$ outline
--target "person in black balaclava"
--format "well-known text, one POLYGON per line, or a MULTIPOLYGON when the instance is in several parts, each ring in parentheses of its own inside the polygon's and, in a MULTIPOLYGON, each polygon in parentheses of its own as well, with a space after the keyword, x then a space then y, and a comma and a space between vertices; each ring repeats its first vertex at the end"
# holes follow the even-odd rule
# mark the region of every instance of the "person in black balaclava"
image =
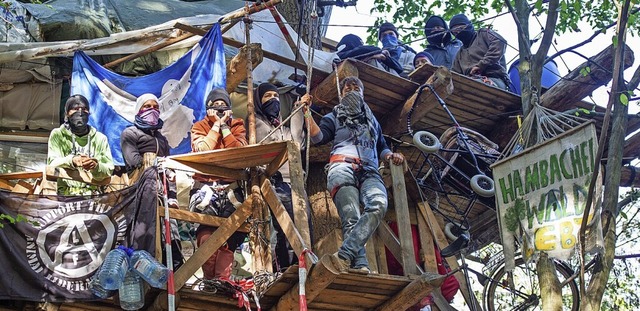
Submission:
POLYGON ((401 42, 400 43, 398 31, 392 23, 386 22, 380 25, 378 33, 378 39, 383 45, 383 50, 388 51, 390 57, 394 59, 402 66, 403 70, 402 76, 406 76, 414 70, 413 61, 416 53, 406 45, 401 42))
POLYGON ((349 58, 360 60, 380 69, 387 71, 391 73, 395 73, 399 75, 403 73, 403 69, 396 59, 389 56, 389 52, 383 50, 376 46, 364 45, 362 39, 356 35, 352 34, 347 34, 339 42, 336 47, 338 51, 337 56, 342 60, 349 58))
POLYGON ((433 60, 432 65, 437 66, 444 66, 451 69, 456 55, 463 44, 460 40, 454 38, 449 31, 449 27, 442 17, 433 15, 427 20, 425 26, 425 34, 427 37, 428 45, 424 51, 427 52, 433 56, 433 60))
MULTIPOLYGON (((287 116, 280 116, 281 99, 277 87, 269 83, 262 83, 256 88, 254 98, 256 133, 256 139, 259 143, 266 137, 265 143, 294 140, 293 141, 299 143, 301 147, 305 147, 304 117, 301 110, 291 117, 290 121, 282 125, 279 129, 275 130, 282 121, 282 118, 287 116), (266 136, 273 131, 269 137, 266 136)), ((291 193, 291 181, 289 169, 289 163, 288 161, 269 179, 276 190, 276 194, 282 203, 291 219, 294 220, 293 207, 291 193)), ((274 267, 274 271, 283 271, 292 264, 297 263, 297 258, 286 238, 280 225, 274 217, 274 226, 277 232, 277 242, 275 246, 274 267)), ((312 230, 310 212, 309 206, 307 206, 307 213, 309 222, 310 234, 312 234, 312 230)), ((286 104, 286 98, 282 98, 285 100, 282 104, 286 104)))
POLYGON ((463 14, 454 15, 449 24, 452 34, 463 43, 463 47, 458 53, 455 59, 452 68, 454 72, 469 76, 474 79, 488 84, 501 89, 506 89, 510 83, 506 68, 505 52, 506 50, 506 40, 492 30, 485 28, 475 31, 474 27, 468 18, 463 14))
MULTIPOLYGON (((48 157, 47 162, 48 166, 70 169, 84 170, 96 181, 103 180, 112 174, 114 166, 108 142, 107 137, 88 124, 90 111, 88 101, 83 95, 72 95, 65 104, 65 123, 51 132, 48 143, 48 157)), ((78 181, 66 179, 57 179, 57 193, 63 195, 88 195, 100 193, 101 189, 97 186, 78 181)))

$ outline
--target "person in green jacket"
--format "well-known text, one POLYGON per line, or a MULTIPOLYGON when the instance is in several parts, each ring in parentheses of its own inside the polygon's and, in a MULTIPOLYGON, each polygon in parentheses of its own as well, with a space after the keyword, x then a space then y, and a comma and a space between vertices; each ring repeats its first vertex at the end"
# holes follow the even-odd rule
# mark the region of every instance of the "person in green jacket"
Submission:
MULTIPOLYGON (((114 166, 107 137, 88 124, 89 108, 88 100, 83 95, 73 95, 65 103, 65 122, 58 128, 52 130, 48 142, 48 151, 47 164, 50 166, 77 170, 86 172, 93 180, 100 181, 111 176, 114 166)), ((57 179, 57 194, 62 195, 89 195, 102 193, 100 187, 80 181, 65 179, 57 179)))

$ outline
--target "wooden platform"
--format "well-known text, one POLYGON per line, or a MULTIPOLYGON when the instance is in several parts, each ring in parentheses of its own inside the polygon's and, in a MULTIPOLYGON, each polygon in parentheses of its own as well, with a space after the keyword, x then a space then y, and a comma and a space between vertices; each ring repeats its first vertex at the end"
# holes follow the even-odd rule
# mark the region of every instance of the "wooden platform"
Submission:
MULTIPOLYGON (((443 276, 428 273, 417 276, 406 277, 371 273, 367 274, 352 269, 342 272, 335 270, 325 255, 311 270, 307 279, 306 286, 307 305, 309 310, 405 310, 427 295, 434 289, 440 286, 443 280, 443 276)), ((292 266, 267 290, 260 301, 263 310, 285 310, 298 305, 298 266, 292 266)))

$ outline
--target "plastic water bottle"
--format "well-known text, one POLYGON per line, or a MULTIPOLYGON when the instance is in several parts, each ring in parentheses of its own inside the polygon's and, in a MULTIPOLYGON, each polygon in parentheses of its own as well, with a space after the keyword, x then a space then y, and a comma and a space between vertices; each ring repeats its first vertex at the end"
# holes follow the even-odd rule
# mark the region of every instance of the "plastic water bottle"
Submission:
POLYGON ((162 289, 167 287, 166 286, 169 273, 169 269, 161 263, 156 260, 151 254, 144 250, 135 250, 131 257, 131 267, 135 272, 153 287, 162 289))
POLYGON ((140 277, 133 270, 129 270, 126 275, 123 282, 121 287, 119 289, 119 295, 120 305, 122 309, 127 310, 136 310, 141 309, 144 305, 144 294, 143 283, 140 277))
POLYGON ((98 277, 101 287, 108 290, 118 290, 120 287, 129 269, 129 258, 131 250, 120 245, 119 247, 110 251, 107 255, 102 265, 98 277))
POLYGON ((102 286, 100 281, 99 280, 99 274, 100 270, 97 270, 99 271, 95 273, 91 279, 89 283, 89 287, 94 296, 95 296, 102 299, 106 299, 114 295, 115 295, 116 291, 114 290, 108 290, 103 287, 102 286))

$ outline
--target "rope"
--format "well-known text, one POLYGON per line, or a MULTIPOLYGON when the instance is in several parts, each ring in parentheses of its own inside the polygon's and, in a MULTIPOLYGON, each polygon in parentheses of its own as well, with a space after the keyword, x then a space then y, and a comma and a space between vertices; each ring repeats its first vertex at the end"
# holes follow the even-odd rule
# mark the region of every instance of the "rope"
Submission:
MULTIPOLYGON (((314 59, 315 53, 315 49, 312 44, 316 37, 317 37, 316 33, 318 29, 317 23, 318 19, 317 8, 316 1, 314 0, 306 3, 311 6, 311 11, 309 15, 310 22, 311 21, 308 34, 309 35, 307 43, 308 43, 307 75, 307 79, 306 92, 309 93, 311 86, 314 59)), ((309 122, 306 122, 306 135, 305 162, 305 172, 308 172, 304 176, 304 184, 306 188, 309 169, 310 147, 309 149, 310 141, 310 126, 309 122)))

